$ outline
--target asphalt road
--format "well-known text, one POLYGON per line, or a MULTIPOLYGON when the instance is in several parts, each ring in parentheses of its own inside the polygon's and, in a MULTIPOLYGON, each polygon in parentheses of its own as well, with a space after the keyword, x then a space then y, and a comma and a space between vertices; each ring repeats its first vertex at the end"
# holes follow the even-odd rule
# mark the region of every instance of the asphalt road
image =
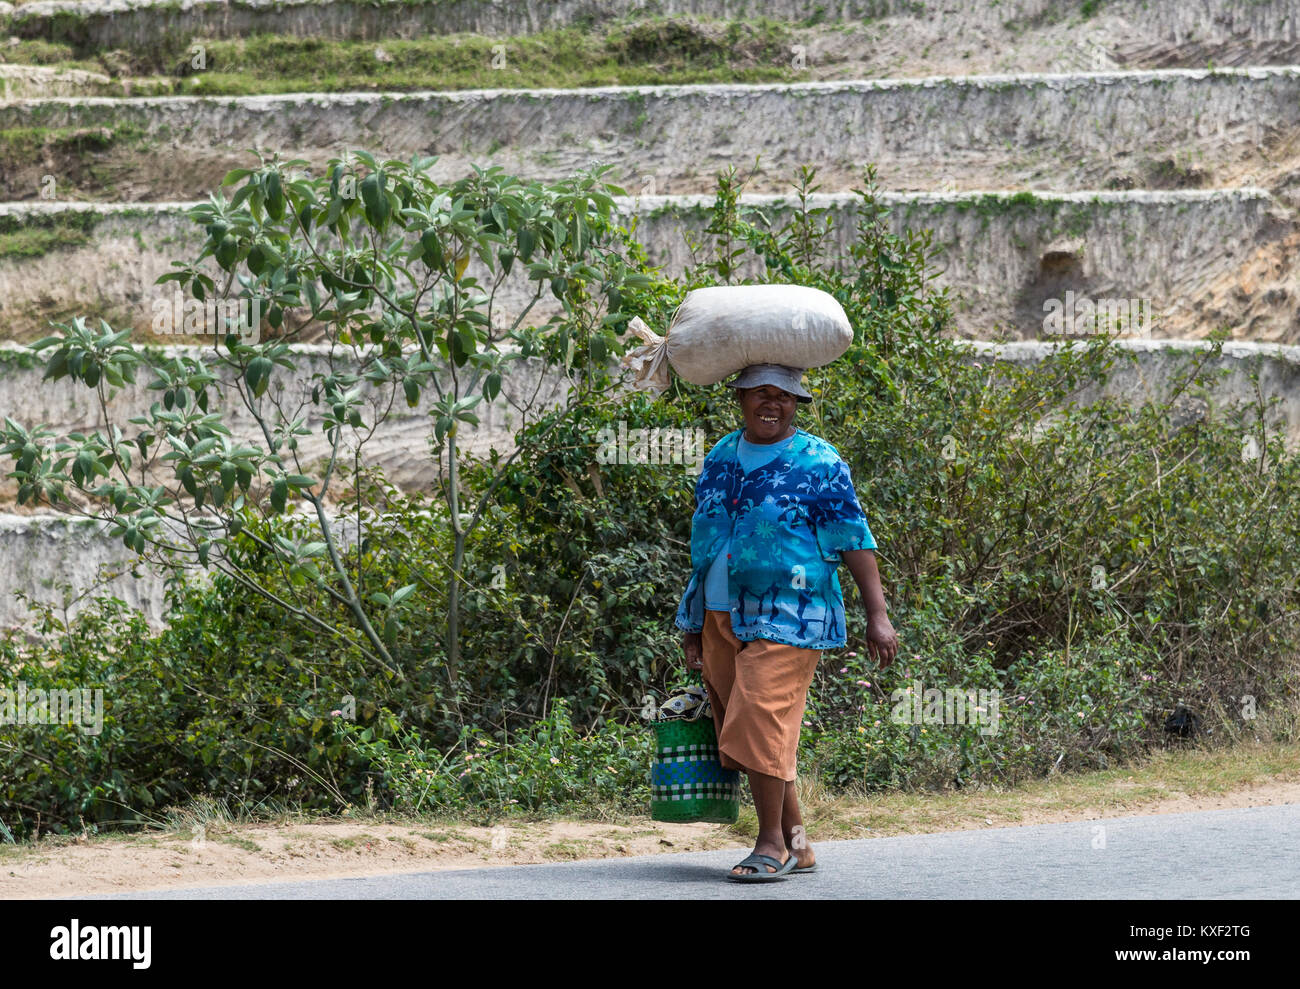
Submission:
POLYGON ((766 898, 865 899, 1292 899, 1300 897, 1300 804, 873 839, 816 843, 819 871, 771 883, 743 885, 725 880, 724 873, 746 854, 736 850, 646 856, 565 863, 159 891, 103 898, 114 899, 761 899, 766 898))

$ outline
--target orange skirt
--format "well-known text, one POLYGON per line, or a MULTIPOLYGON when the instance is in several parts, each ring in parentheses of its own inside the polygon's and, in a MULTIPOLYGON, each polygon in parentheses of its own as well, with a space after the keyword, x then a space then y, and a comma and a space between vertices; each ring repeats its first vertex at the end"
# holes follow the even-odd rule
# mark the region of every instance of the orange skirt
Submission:
POLYGON ((702 633, 703 677, 710 698, 719 744, 721 766, 727 769, 749 770, 791 781, 795 780, 799 736, 808 690, 822 652, 761 639, 744 642, 734 637, 729 612, 706 610, 702 633))

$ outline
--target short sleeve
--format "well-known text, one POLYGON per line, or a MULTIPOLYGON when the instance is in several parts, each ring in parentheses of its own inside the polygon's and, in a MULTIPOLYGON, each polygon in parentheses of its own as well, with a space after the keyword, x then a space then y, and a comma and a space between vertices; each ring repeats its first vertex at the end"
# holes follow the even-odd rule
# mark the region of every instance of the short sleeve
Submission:
POLYGON ((812 508, 811 514, 820 551, 825 559, 835 559, 843 553, 860 549, 876 549, 877 545, 872 534, 865 514, 857 498, 848 465, 842 459, 829 466, 823 483, 812 508))

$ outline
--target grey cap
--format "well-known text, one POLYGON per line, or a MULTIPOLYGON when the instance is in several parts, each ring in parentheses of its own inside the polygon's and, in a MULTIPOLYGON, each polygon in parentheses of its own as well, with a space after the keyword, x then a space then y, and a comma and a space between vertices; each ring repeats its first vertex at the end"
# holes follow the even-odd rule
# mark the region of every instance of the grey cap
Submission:
POLYGON ((736 378, 727 383, 728 387, 739 389, 747 389, 767 385, 773 385, 796 396, 800 403, 809 403, 813 400, 811 394, 805 390, 801 383, 803 369, 771 364, 749 365, 741 371, 736 378))

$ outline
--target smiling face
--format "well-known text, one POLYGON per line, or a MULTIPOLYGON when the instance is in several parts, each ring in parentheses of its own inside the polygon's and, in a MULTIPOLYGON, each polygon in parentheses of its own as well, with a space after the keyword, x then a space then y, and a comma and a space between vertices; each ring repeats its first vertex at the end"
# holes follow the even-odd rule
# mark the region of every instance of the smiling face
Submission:
POLYGON ((794 434, 793 420, 798 403, 796 396, 773 385, 762 385, 757 387, 736 390, 745 421, 745 437, 749 442, 762 444, 777 442, 794 434))

